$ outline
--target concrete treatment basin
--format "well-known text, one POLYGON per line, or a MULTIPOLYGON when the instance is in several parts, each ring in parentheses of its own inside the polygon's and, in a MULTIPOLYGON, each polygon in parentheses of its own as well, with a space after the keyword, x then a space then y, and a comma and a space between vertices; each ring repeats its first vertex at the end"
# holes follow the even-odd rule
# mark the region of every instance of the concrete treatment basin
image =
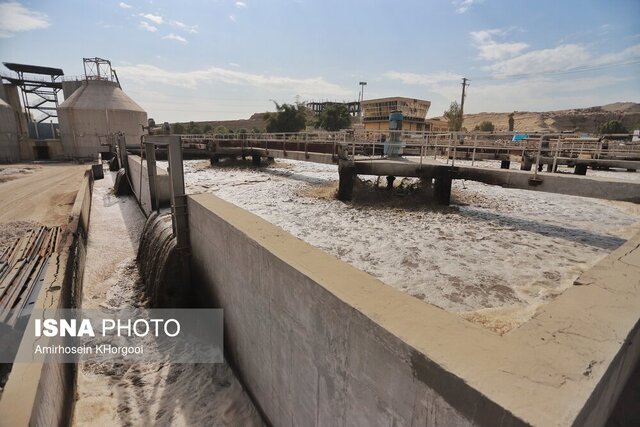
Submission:
POLYGON ((539 308, 571 287, 576 278, 634 234, 635 225, 640 219, 640 207, 633 204, 546 193, 507 189, 474 182, 453 181, 453 207, 444 209, 426 205, 420 195, 414 196, 400 188, 394 192, 374 191, 370 185, 360 188, 361 199, 347 204, 335 199, 337 166, 281 160, 270 166, 257 169, 235 164, 210 167, 206 161, 185 161, 185 177, 188 193, 210 192, 258 215, 297 237, 378 278, 386 284, 501 334, 507 333, 530 319, 539 308))

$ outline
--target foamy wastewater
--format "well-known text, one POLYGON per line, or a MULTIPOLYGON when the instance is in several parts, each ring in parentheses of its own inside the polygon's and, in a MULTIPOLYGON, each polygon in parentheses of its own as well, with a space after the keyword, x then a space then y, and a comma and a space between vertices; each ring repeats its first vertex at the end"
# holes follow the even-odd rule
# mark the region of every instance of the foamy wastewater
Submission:
MULTIPOLYGON (((141 425, 177 426, 208 425, 216 426, 229 425, 262 426, 261 419, 247 395, 227 364, 135 363, 88 362, 79 364, 78 382, 73 424, 77 426, 112 425, 116 426, 141 425)), ((110 189, 113 184, 111 173, 105 173, 105 179, 95 183, 91 216, 91 229, 88 241, 83 293, 83 307, 103 310, 108 313, 147 306, 135 257, 141 224, 144 218, 131 197, 114 198, 110 189), (115 251, 114 242, 119 243, 115 251)), ((117 336, 105 343, 117 344, 117 336)), ((145 345, 153 345, 149 336, 145 345)))
POLYGON ((273 165, 256 170, 248 167, 210 167, 206 161, 185 161, 185 178, 188 193, 210 192, 256 214, 305 241, 373 275, 389 285, 448 311, 459 313, 469 320, 503 333, 530 319, 537 307, 551 300, 568 288, 579 275, 625 241, 640 216, 637 210, 629 209, 629 204, 547 193, 508 189, 475 182, 454 181, 453 206, 449 209, 433 209, 418 203, 408 208, 399 208, 389 204, 376 205, 341 202, 326 196, 327 190, 338 178, 336 166, 280 160, 273 165))

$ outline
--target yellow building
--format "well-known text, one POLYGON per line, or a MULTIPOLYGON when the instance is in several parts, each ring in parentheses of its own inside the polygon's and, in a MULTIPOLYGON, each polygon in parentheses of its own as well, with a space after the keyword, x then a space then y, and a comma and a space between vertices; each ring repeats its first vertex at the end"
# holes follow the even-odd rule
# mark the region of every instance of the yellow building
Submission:
POLYGON ((449 130, 449 121, 443 118, 438 118, 440 119, 428 119, 426 120, 427 126, 427 130, 431 131, 432 132, 448 132, 449 130))
POLYGON ((362 102, 363 117, 363 122, 365 130, 388 130, 389 126, 389 114, 394 111, 399 111, 404 115, 403 126, 403 130, 408 131, 425 131, 429 130, 426 121, 426 116, 431 103, 430 101, 400 97, 389 97, 376 99, 366 100, 362 102))

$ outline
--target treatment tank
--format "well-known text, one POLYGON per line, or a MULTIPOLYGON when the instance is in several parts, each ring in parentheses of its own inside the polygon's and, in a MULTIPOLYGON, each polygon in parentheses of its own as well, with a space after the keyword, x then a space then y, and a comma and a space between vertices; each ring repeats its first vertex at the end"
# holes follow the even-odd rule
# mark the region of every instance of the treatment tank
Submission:
POLYGON ((58 117, 60 128, 60 135, 65 157, 71 159, 96 159, 99 151, 109 151, 105 148, 101 148, 101 143, 106 143, 106 136, 112 133, 120 132, 124 133, 128 144, 138 144, 143 133, 143 125, 147 125, 147 114, 141 107, 125 94, 116 81, 97 80, 86 80, 58 108, 58 117))
POLYGON ((20 150, 17 127, 17 124, 13 108, 2 99, 0 95, 0 163, 12 163, 20 161, 20 150))

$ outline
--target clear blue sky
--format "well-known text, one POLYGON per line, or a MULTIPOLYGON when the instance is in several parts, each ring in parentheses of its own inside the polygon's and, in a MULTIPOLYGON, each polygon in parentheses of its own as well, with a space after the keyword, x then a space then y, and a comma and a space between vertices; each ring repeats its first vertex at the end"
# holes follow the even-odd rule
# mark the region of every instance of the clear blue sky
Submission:
POLYGON ((471 78, 465 111, 536 111, 600 105, 620 101, 640 102, 640 0, 534 0, 441 0, 437 1, 313 0, 173 0, 60 0, 52 1, 0 0, 0 61, 62 67, 67 75, 82 74, 82 58, 96 56, 111 59, 125 91, 158 121, 172 121, 246 118, 254 112, 274 110, 270 98, 280 102, 315 100, 357 100, 360 80, 368 81, 364 97, 403 96, 432 100, 429 116, 441 115, 452 100, 460 100, 460 77, 471 78))

